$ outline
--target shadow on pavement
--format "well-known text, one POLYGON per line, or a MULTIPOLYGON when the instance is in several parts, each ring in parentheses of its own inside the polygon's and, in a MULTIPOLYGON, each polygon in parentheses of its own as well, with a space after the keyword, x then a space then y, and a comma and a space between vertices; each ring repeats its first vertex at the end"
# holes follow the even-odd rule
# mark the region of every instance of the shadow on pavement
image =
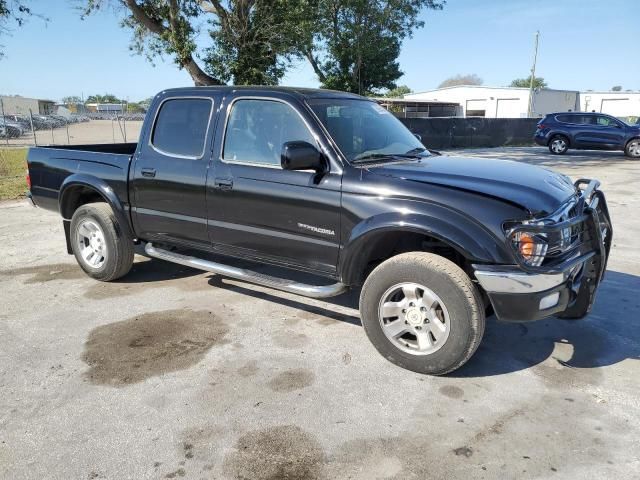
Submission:
MULTIPOLYGON (((597 293, 596 301, 592 312, 583 320, 566 320, 551 318, 534 322, 520 323, 498 322, 494 316, 488 318, 483 340, 478 350, 466 365, 449 376, 456 377, 480 377, 498 375, 523 370, 541 363, 551 356, 558 343, 572 347, 570 358, 555 358, 563 366, 578 368, 595 368, 615 364, 627 359, 640 359, 640 323, 637 318, 640 311, 640 276, 609 270, 597 293)), ((336 297, 319 300, 328 304, 325 308, 303 297, 287 297, 279 293, 258 290, 251 284, 212 274, 208 279, 209 285, 239 293, 250 299, 260 299, 323 317, 357 326, 362 325, 358 316, 334 310, 333 306, 358 310, 359 289, 354 289, 336 297)), ((138 261, 131 273, 121 281, 129 283, 153 282, 202 274, 201 271, 161 261, 138 261)), ((265 265, 257 265, 244 261, 233 261, 234 266, 254 269, 262 273, 289 278, 292 272, 265 265)), ((316 284, 328 282, 311 275, 295 272, 293 281, 316 284)))
MULTIPOLYGON (((266 292, 255 290, 252 285, 247 283, 246 287, 234 283, 230 283, 224 278, 214 274, 209 280, 209 284, 216 287, 226 289, 256 299, 272 302, 313 314, 354 325, 361 326, 359 317, 342 313, 310 304, 305 303, 305 297, 296 297, 301 299, 300 301, 283 297, 266 292)), ((350 291, 335 297, 320 300, 338 306, 357 309, 358 305, 359 289, 350 291)))
POLYGON ((594 368, 616 364, 627 359, 640 359, 640 324, 637 319, 640 308, 640 277, 615 271, 608 271, 598 291, 593 311, 583 320, 565 320, 552 318, 528 323, 505 323, 496 321, 494 316, 488 319, 484 338, 478 350, 466 365, 450 375, 454 377, 480 377, 498 375, 526 369, 542 362, 551 356, 557 343, 572 346, 573 352, 569 359, 555 359, 564 366, 578 368, 594 368))

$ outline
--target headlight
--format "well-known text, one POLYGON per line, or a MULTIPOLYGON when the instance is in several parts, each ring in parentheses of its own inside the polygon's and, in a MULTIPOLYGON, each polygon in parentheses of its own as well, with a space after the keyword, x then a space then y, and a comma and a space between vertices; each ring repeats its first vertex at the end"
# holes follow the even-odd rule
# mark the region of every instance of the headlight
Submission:
POLYGON ((544 260, 547 253, 548 247, 547 239, 545 234, 522 231, 512 233, 511 237, 511 241, 514 248, 518 253, 524 262, 528 265, 536 267, 541 265, 544 260))

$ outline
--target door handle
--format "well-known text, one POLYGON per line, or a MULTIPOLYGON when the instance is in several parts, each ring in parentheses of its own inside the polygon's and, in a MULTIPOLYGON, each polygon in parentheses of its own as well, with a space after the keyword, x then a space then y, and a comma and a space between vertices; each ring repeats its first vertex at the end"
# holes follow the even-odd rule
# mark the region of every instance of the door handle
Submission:
POLYGON ((142 176, 151 178, 155 177, 156 173, 156 170, 152 168, 142 168, 141 170, 142 176))
POLYGON ((232 179, 224 178, 215 178, 214 181, 214 187, 221 190, 231 190, 233 187, 233 181, 232 179))

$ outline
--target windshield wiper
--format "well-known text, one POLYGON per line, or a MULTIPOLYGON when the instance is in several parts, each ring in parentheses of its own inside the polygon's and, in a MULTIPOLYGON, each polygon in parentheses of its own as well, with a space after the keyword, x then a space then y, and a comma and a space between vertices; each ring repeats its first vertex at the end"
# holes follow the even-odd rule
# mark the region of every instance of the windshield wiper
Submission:
POLYGON ((413 149, 412 149, 404 153, 404 155, 413 155, 415 154, 427 152, 427 149, 423 147, 418 147, 413 149))
POLYGON ((406 153, 390 153, 386 154, 380 153, 374 153, 359 157, 352 160, 353 163, 361 163, 383 159, 414 159, 418 160, 424 158, 424 156, 417 154, 421 152, 415 152, 412 150, 406 153))

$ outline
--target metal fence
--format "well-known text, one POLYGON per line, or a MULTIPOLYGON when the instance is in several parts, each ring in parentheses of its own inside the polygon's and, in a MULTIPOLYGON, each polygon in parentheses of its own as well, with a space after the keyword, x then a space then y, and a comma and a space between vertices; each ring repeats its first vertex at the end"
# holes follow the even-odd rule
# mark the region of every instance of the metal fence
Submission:
POLYGON ((80 114, 65 112, 66 114, 50 114, 44 115, 30 110, 25 113, 6 111, 0 98, 0 146, 26 146, 59 144, 116 143, 136 142, 138 137, 145 114, 135 113, 126 114, 115 112, 88 112, 80 114))
POLYGON ((457 118, 399 118, 413 133, 420 135, 424 144, 430 148, 439 149, 462 148, 474 148, 533 145, 533 136, 539 119, 533 118, 457 118))

